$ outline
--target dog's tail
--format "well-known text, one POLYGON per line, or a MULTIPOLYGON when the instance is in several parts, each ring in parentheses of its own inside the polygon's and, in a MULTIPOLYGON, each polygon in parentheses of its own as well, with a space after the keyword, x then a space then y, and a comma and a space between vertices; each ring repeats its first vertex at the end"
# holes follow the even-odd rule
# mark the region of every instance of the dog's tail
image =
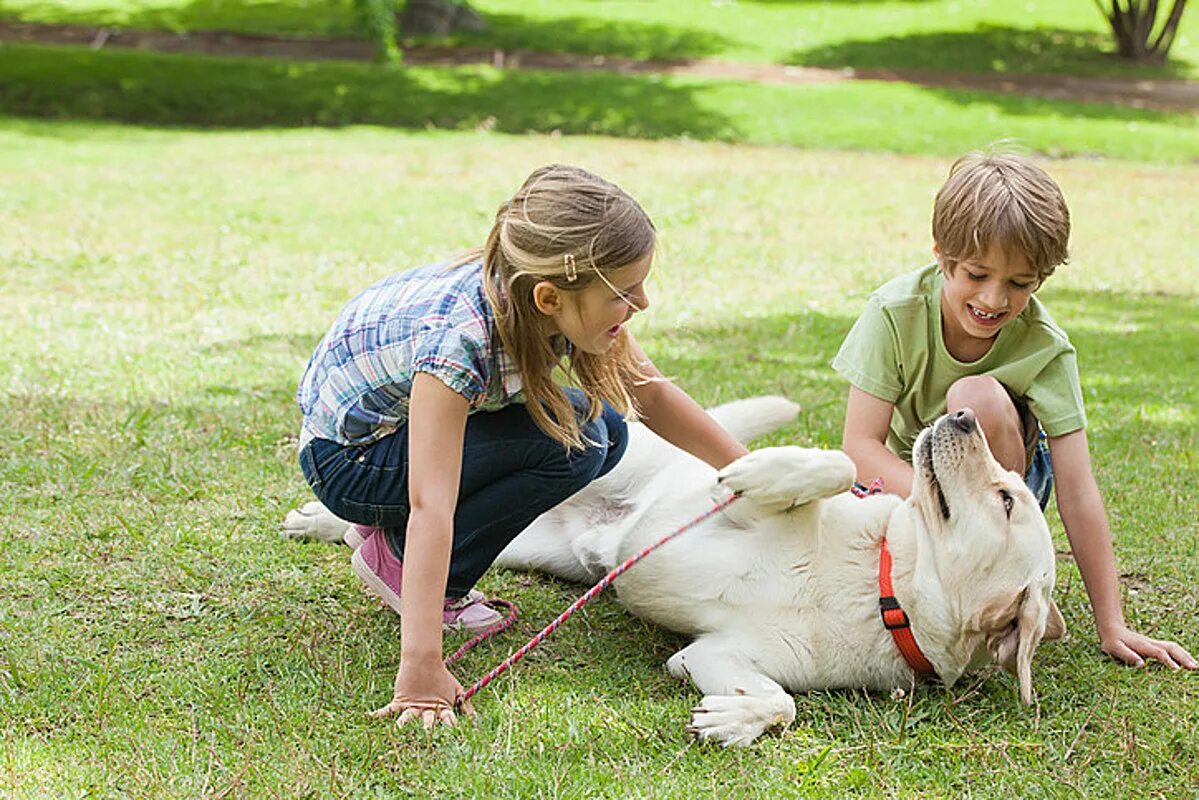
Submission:
POLYGON ((777 396, 765 396, 734 401, 709 409, 708 413, 724 428, 743 444, 757 437, 773 431, 796 418, 800 410, 799 405, 785 398, 777 396))

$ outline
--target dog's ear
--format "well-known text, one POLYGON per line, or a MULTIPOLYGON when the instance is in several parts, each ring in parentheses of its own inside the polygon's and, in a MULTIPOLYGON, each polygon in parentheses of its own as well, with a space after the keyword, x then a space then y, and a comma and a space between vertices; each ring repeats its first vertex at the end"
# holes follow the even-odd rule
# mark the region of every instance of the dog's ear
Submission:
POLYGON ((1018 618, 1021 606, 1027 594, 1027 586, 1018 592, 998 595, 992 598, 976 612, 972 627, 985 637, 987 649, 993 660, 1006 670, 1014 674, 1016 670, 1016 659, 1019 642, 1019 622, 1018 618))
POLYGON ((1043 640, 1048 641, 1060 639, 1066 634, 1066 628, 1064 619, 1059 609, 1054 601, 1050 597, 1049 604, 1048 615, 1043 640))
POLYGON ((1059 638, 1065 633, 1065 626, 1059 610, 1050 598, 1046 605, 1040 594, 1026 586, 1017 592, 1000 595, 987 602, 976 614, 975 628, 984 635, 990 656, 1007 671, 1017 677, 1021 699, 1031 705, 1032 697, 1031 663, 1034 652, 1043 638, 1059 638))

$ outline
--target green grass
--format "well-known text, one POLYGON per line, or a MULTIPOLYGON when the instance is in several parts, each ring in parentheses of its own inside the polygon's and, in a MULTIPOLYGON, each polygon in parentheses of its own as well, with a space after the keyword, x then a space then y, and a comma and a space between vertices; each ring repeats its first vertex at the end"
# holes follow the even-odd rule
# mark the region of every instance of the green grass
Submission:
MULTIPOLYGON (((1042 0, 1036 3, 964 2, 957 0, 896 0, 876 2, 709 2, 705 0, 606 0, 602 4, 586 0, 477 0, 472 4, 490 21, 488 33, 459 38, 462 43, 506 48, 623 55, 640 58, 681 58, 714 57, 728 60, 839 67, 896 67, 1105 75, 1146 75, 1199 76, 1199 29, 1194 12, 1186 17, 1166 67, 1133 67, 1112 56, 1112 37, 1096 7, 1085 0, 1042 0)), ((35 22, 91 24, 180 31, 229 30, 256 33, 360 37, 352 4, 347 0, 76 0, 54 3, 43 0, 5 0, 0 6, 0 18, 35 22)))
MULTIPOLYGON (((362 593, 343 549, 283 542, 275 531, 283 512, 310 496, 294 462, 295 384, 314 343, 349 294, 382 275, 480 241, 494 208, 533 167, 552 159, 581 163, 617 180, 642 201, 660 228, 663 248, 651 282, 653 308, 635 327, 655 361, 705 404, 763 392, 784 392, 804 405, 804 415, 772 441, 836 445, 846 389, 826 365, 873 285, 929 260, 928 211, 948 159, 699 143, 385 130, 164 131, 99 123, 0 119, 0 140, 0 622, 0 795, 7 797, 1013 797, 1180 797, 1199 785, 1199 676, 1123 669, 1100 655, 1076 567, 1062 561, 1057 595, 1072 635, 1040 650, 1034 670, 1039 705, 1022 708, 1010 677, 987 670, 952 690, 925 687, 906 699, 839 691, 799 696, 797 724, 741 753, 693 744, 682 731, 695 691, 666 677, 661 665, 682 640, 631 618, 603 596, 477 698, 477 724, 427 737, 364 717, 388 696, 399 650, 397 621, 362 593)), ((1150 634, 1177 638, 1198 651, 1194 487, 1198 482, 1199 267, 1191 237, 1199 195, 1199 167, 1082 160, 1048 163, 1072 203, 1075 256, 1042 293, 1079 348, 1098 476, 1108 498, 1130 620, 1150 634)), ((494 571, 482 587, 519 602, 524 617, 512 633, 477 649, 457 672, 466 681, 480 675, 567 605, 581 589, 539 577, 494 571)))
POLYGON ((1148 111, 1107 105, 1071 103, 1004 94, 947 90, 892 83, 848 82, 801 86, 764 85, 731 81, 610 74, 496 70, 488 67, 379 69, 365 64, 327 62, 309 63, 262 59, 224 59, 111 50, 96 53, 85 48, 0 45, 0 112, 33 116, 104 119, 167 126, 281 127, 373 124, 405 128, 484 129, 515 133, 533 131, 645 138, 674 138, 950 155, 1005 137, 1017 137, 1036 151, 1056 156, 1097 155, 1139 160, 1188 163, 1199 157, 1199 116, 1148 111))

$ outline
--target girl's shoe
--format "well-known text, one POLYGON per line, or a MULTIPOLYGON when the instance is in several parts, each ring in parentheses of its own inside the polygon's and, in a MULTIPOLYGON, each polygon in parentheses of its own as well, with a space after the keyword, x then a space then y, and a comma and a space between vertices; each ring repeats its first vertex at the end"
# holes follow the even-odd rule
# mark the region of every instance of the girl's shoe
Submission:
MULTIPOLYGON (((368 587, 399 615, 401 609, 400 595, 402 583, 402 561, 392 553, 382 529, 376 527, 354 551, 351 561, 352 568, 368 587)), ((354 547, 350 542, 350 530, 360 534, 373 529, 351 526, 345 535, 347 543, 354 547)))
POLYGON ((357 550, 364 544, 366 540, 376 532, 383 529, 376 527, 353 524, 346 528, 343 535, 343 540, 346 545, 350 546, 352 550, 357 550))
POLYGON ((487 604, 487 599, 482 592, 473 589, 463 598, 446 598, 443 613, 443 631, 464 630, 474 633, 479 633, 503 621, 503 615, 487 604))
MULTIPOLYGON (((354 552, 351 561, 353 570, 375 594, 398 615, 401 611, 402 561, 392 553, 382 529, 374 529, 354 552)), ((480 591, 472 589, 464 598, 446 598, 443 610, 443 631, 465 630, 476 633, 487 629, 503 620, 503 615, 486 604, 486 598, 480 591)))

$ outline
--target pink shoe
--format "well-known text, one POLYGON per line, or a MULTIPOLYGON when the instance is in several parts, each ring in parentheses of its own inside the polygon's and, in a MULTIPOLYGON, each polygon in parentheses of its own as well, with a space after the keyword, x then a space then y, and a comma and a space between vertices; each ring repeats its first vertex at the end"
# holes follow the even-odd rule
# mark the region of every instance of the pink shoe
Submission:
MULTIPOLYGON (((379 596, 397 615, 401 613, 402 562, 392 553, 382 529, 375 529, 354 552, 351 561, 354 572, 362 579, 369 589, 379 596)), ((472 589, 464 598, 446 598, 443 610, 443 631, 465 630, 478 633, 504 620, 504 616, 486 604, 486 598, 480 591, 472 589)))
POLYGON ((344 533, 343 538, 346 545, 350 546, 352 550, 358 550, 366 540, 376 532, 382 530, 381 528, 355 524, 349 526, 344 533))
POLYGON ((482 592, 473 589, 463 598, 446 598, 443 613, 443 631, 465 630, 474 633, 479 633, 503 621, 504 617, 498 611, 486 604, 487 599, 482 592))
MULTIPOLYGON (((353 553, 351 564, 354 571, 374 593, 378 595, 398 615, 401 611, 400 593, 402 582, 402 562, 392 553, 383 530, 376 528, 353 553)), ((345 534, 349 544, 349 530, 356 530, 358 526, 352 526, 345 534)))

